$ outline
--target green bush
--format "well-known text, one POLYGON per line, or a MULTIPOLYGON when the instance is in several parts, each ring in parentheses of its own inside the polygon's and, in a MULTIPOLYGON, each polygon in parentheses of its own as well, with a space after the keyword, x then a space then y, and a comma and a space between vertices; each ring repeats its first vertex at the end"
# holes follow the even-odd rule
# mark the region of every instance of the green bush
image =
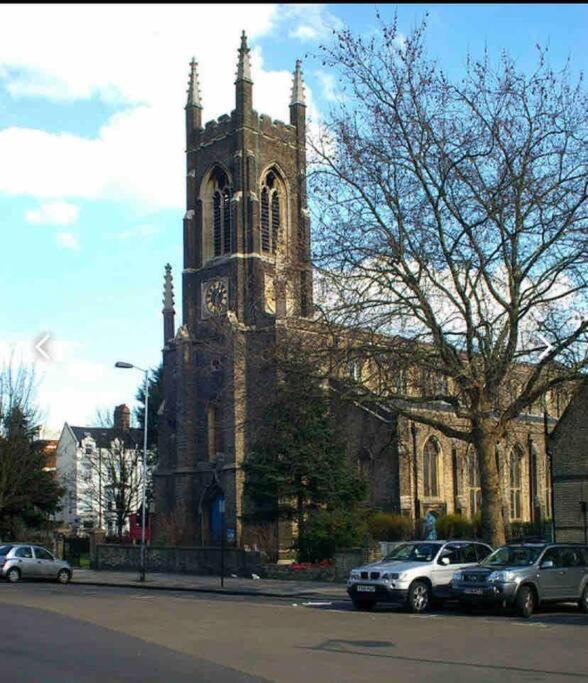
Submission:
POLYGON ((366 516, 364 511, 326 510, 318 510, 309 514, 303 529, 299 534, 295 547, 300 562, 315 562, 332 559, 336 550, 363 545, 367 532, 366 516))
POLYGON ((412 520, 406 516, 398 514, 379 512, 371 516, 368 522, 368 526, 370 534, 376 541, 398 541, 407 540, 412 537, 414 529, 412 520))
POLYGON ((474 525, 473 521, 459 514, 445 514, 437 518, 436 525, 437 537, 440 539, 461 539, 474 537, 474 525))

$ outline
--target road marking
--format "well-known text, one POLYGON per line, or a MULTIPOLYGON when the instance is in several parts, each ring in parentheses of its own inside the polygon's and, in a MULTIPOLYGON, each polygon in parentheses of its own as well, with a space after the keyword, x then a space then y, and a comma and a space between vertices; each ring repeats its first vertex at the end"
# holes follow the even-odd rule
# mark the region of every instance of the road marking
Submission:
POLYGON ((334 603, 330 602, 303 602, 302 605, 305 606, 330 606, 334 603))
POLYGON ((541 622, 512 622, 512 625, 543 628, 549 628, 549 626, 548 625, 541 622))

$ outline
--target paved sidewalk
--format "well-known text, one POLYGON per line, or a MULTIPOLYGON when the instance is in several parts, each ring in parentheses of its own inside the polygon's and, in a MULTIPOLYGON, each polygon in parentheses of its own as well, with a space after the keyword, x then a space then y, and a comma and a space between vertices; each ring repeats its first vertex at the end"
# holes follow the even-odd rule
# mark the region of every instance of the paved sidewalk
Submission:
POLYGON ((108 571, 98 571, 74 568, 72 582, 79 584, 161 590, 188 591, 234 595, 245 595, 330 601, 335 600, 348 599, 345 589, 345 584, 324 582, 266 579, 249 579, 225 577, 224 588, 220 587, 220 577, 159 573, 147 573, 145 582, 138 581, 138 572, 108 571))

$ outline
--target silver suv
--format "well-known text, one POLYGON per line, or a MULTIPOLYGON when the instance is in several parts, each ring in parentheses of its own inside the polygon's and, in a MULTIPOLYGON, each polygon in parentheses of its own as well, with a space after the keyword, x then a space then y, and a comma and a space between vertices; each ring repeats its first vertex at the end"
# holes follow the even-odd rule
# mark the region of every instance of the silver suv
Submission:
POLYGON ((438 603, 451 596, 450 583, 456 570, 475 566, 492 552, 492 547, 479 542, 462 540, 464 541, 419 541, 402 543, 395 547, 392 552, 380 561, 351 570, 347 586, 347 591, 355 607, 359 609, 370 609, 378 602, 399 603, 405 605, 413 612, 422 612, 428 609, 432 602, 438 603))
POLYGON ((588 612, 588 546, 576 544, 514 543, 499 548, 482 562, 479 567, 456 572, 452 581, 452 593, 466 609, 470 609, 475 605, 493 604, 505 607, 514 606, 521 616, 528 618, 541 603, 554 602, 576 602, 584 612, 588 612))
POLYGON ((65 561, 57 559, 45 548, 34 545, 14 543, 0 545, 0 576, 12 583, 18 582, 22 578, 45 579, 52 579, 64 584, 70 581, 72 574, 71 566, 65 561))

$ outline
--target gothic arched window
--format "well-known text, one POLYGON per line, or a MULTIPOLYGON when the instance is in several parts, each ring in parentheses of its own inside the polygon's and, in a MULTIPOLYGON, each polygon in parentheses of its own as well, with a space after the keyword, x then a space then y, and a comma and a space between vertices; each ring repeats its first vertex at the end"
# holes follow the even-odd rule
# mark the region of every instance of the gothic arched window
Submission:
POLYGON ((270 169, 263 180, 260 196, 261 202, 261 245, 262 251, 275 254, 278 242, 280 238, 281 225, 280 190, 278 180, 276 174, 270 169))
POLYGON ((512 520, 516 520, 521 519, 522 514, 521 497, 522 468, 523 454, 522 450, 517 446, 511 450, 509 461, 510 506, 510 516, 512 520))
POLYGON ((439 462, 440 448, 438 442, 434 437, 430 437, 426 442, 423 453, 423 491, 425 497, 439 497, 439 462))
POLYGON ((481 506, 481 491, 478 456, 474 448, 470 446, 468 449, 466 457, 467 479, 467 483, 469 496, 470 514, 473 515, 479 511, 481 506))
POLYGON ((215 168, 210 178, 212 197, 212 250, 210 255, 215 257, 232 252, 232 235, 231 212, 230 199, 231 201, 231 189, 226 174, 219 168, 215 168))

